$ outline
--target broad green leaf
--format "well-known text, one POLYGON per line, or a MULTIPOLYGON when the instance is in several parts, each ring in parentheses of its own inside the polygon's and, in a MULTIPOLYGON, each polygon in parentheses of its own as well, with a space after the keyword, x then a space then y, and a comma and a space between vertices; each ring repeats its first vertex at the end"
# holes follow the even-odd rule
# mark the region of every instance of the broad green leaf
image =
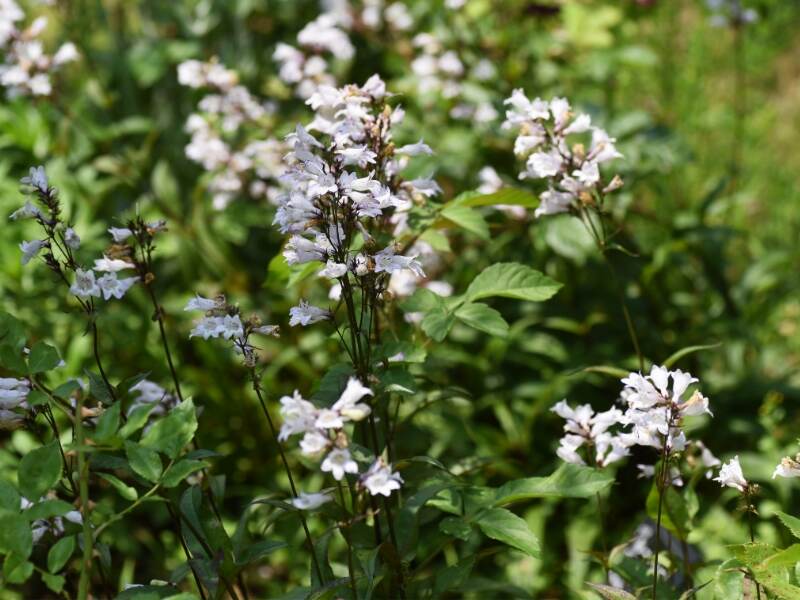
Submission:
POLYGON ((730 598, 742 598, 744 590, 744 574, 741 567, 741 563, 735 559, 729 559, 719 566, 715 575, 713 592, 715 600, 726 600, 730 598))
MULTIPOLYGON (((662 513, 661 517, 662 525, 681 540, 686 540, 692 526, 689 507, 683 495, 671 486, 666 488, 662 503, 662 513)), ((646 500, 646 508, 649 516, 654 520, 658 519, 659 493, 657 487, 654 483, 646 500)))
POLYGON ((50 574, 51 573, 41 573, 42 580, 48 588, 52 591, 57 594, 61 593, 66 582, 66 580, 63 576, 50 574))
POLYGON ((6 344, 0 344, 0 365, 6 369, 20 375, 28 373, 28 369, 21 350, 6 344))
POLYGON ((505 508, 492 508, 478 513, 475 521, 486 536, 509 545, 522 551, 533 557, 538 557, 540 553, 539 541, 531 531, 526 521, 505 508))
POLYGON ((60 480, 62 469, 62 461, 58 443, 54 441, 46 445, 35 449, 24 456, 20 462, 18 474, 18 482, 21 493, 28 499, 35 500, 39 498, 60 480))
POLYGON ((165 417, 156 422, 141 438, 142 445, 164 453, 171 458, 176 458, 184 447, 190 442, 197 428, 197 423, 194 405, 192 399, 186 399, 175 408, 165 417))
POLYGON ((107 442, 113 438, 116 433, 119 426, 120 416, 120 402, 116 402, 104 411, 98 420, 96 427, 92 435, 94 441, 101 444, 107 442))
POLYGON ((26 399, 27 403, 31 406, 38 406, 42 405, 47 404, 49 398, 45 394, 38 390, 34 389, 29 392, 29 393, 26 399))
POLYGON ((130 441, 125 441, 125 450, 127 458, 131 467, 134 472, 148 481, 155 483, 161 475, 163 468, 162 463, 157 451, 130 441))
POLYGON ((765 559, 758 568, 766 570, 778 567, 792 567, 800 561, 800 544, 795 544, 785 549, 780 551, 766 559, 765 559))
POLYGON ((440 342, 446 338, 456 319, 455 314, 449 311, 445 305, 442 303, 437 307, 426 314, 421 323, 421 328, 429 337, 435 341, 440 342))
POLYGON ((466 206, 449 204, 444 207, 440 213, 442 217, 461 228, 474 234, 480 238, 486 240, 490 239, 489 228, 487 222, 479 212, 466 206))
POLYGON ((112 485, 123 498, 129 501, 134 501, 138 498, 138 494, 135 488, 127 485, 115 476, 107 473, 97 473, 97 475, 112 485))
POLYGON ((146 404, 135 407, 129 414, 125 423, 119 430, 119 436, 124 439, 129 437, 143 427, 146 423, 150 414, 155 407, 153 404, 146 404))
POLYGON ((403 367, 390 367, 387 371, 381 373, 379 379, 386 392, 393 392, 408 395, 412 395, 416 392, 417 386, 412 374, 403 367))
POLYGON ((73 505, 58 499, 47 499, 37 503, 23 512, 24 516, 31 521, 42 519, 49 519, 58 516, 62 516, 76 509, 73 505))
POLYGON ((509 326, 500 313, 496 310, 483 303, 469 303, 463 305, 456 310, 455 315, 462 322, 476 329, 497 337, 504 337, 508 334, 509 326))
POLYGON ((20 508, 20 494, 12 484, 4 480, 0 480, 0 509, 2 509, 14 512, 19 512, 20 508))
POLYGON ((778 510, 776 513, 781 522, 789 529, 794 537, 800 538, 800 520, 796 517, 792 516, 778 510))
POLYGON ((56 573, 62 569, 73 553, 75 546, 75 536, 71 535, 63 538, 56 542, 49 550, 47 558, 47 564, 48 570, 52 573, 56 573))
POLYGON ((459 517, 450 516, 444 518, 439 524, 439 530, 447 535, 466 541, 468 540, 472 532, 472 529, 468 523, 463 519, 459 517))
POLYGON ((3 571, 4 583, 21 584, 28 580, 32 574, 34 569, 33 564, 27 560, 21 559, 16 554, 5 559, 3 566, 3 571))
POLYGON ((28 369, 30 374, 34 374, 51 370, 55 368, 61 363, 61 359, 56 349, 42 341, 39 341, 32 346, 28 359, 28 369))
POLYGON ((451 203, 471 207, 505 205, 524 206, 522 207, 535 208, 540 204, 537 196, 526 190, 519 188, 511 187, 507 187, 490 194, 481 194, 477 192, 465 192, 453 199, 451 203))
POLYGON ((500 506, 535 498, 587 498, 592 497, 611 486, 614 480, 613 476, 601 470, 569 463, 564 463, 551 475, 544 477, 532 477, 508 482, 496 490, 494 506, 500 506))
POLYGON ((5 312, 0 312, 0 345, 5 345, 15 351, 21 351, 26 342, 26 338, 24 325, 15 317, 5 312))
POLYGON ((5 554, 12 553, 20 559, 26 559, 31 553, 33 545, 32 533, 29 521, 22 515, 10 513, 0 514, 0 554, 5 554))
POLYGON ((540 272, 519 263, 497 263, 485 269, 472 281, 464 296, 464 301, 469 302, 490 297, 505 297, 530 301, 544 301, 556 294, 561 285, 540 272))
POLYGON ((174 464, 165 471, 161 481, 162 486, 169 488, 174 487, 182 481, 189 475, 206 467, 207 463, 201 460, 183 459, 174 464))
POLYGON ((105 405, 110 405, 113 400, 110 390, 101 376, 89 370, 84 370, 89 380, 89 387, 90 395, 105 405))
POLYGON ((624 369, 616 367, 604 365, 595 365, 581 369, 577 372, 590 372, 599 373, 617 379, 621 379, 629 376, 631 372, 624 369))
POLYGON ((466 582, 474 566, 475 560, 475 555, 467 557, 453 565, 444 568, 438 571, 435 578, 434 589, 434 597, 439 597, 442 593, 462 585, 466 582))

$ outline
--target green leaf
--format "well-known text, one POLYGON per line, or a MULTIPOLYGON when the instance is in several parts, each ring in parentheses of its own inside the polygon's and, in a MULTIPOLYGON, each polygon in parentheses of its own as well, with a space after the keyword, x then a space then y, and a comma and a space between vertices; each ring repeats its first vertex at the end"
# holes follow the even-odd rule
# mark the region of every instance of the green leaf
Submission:
POLYGON ((16 374, 27 374, 28 370, 21 350, 5 344, 1 344, 0 347, 0 366, 16 374))
POLYGON ((800 539, 800 520, 796 517, 792 516, 778 510, 776 513, 781 522, 790 530, 793 536, 800 539))
POLYGON ((182 481, 189 475, 206 467, 207 463, 201 460, 183 459, 174 464, 165 471, 161 481, 162 486, 169 488, 174 487, 182 481))
POLYGON ((260 559, 276 550, 288 547, 287 543, 280 541, 264 540, 248 546, 243 549, 236 558, 236 565, 241 566, 247 565, 260 559))
POLYGON ((699 351, 717 348, 722 345, 719 341, 718 343, 703 345, 697 345, 686 347, 675 352, 663 361, 663 366, 669 368, 673 366, 676 362, 685 356, 699 351))
POLYGON ((476 329, 497 337, 506 337, 509 330, 509 326, 500 313, 496 310, 483 303, 469 303, 463 305, 456 310, 455 315, 462 322, 476 329))
POLYGON ((125 424, 119 429, 119 436, 124 439, 129 437, 143 427, 146 423, 150 414, 155 407, 153 404, 146 404, 135 407, 128 416, 125 424))
POLYGON ((51 573, 42 573, 41 576, 43 581, 48 588, 52 591, 57 594, 61 593, 66 582, 65 578, 63 576, 50 574, 51 573))
POLYGON ((466 582, 474 566, 475 560, 475 555, 463 559, 455 564, 444 568, 438 571, 435 578, 434 591, 434 597, 439 597, 442 593, 462 585, 466 582))
POLYGON ((92 435, 95 442, 102 444, 112 439, 115 435, 119 426, 120 416, 120 402, 116 402, 104 411, 98 420, 95 430, 92 435))
POLYGON ((449 311, 443 302, 438 306, 426 314, 421 323, 421 328, 429 337, 435 341, 440 342, 446 338, 456 319, 455 314, 449 311))
POLYGON ((163 468, 160 458, 156 450, 143 446, 131 441, 125 441, 125 450, 130 466, 134 472, 148 481, 155 483, 161 475, 163 468))
POLYGON ((124 499, 133 502, 138 498, 138 494, 135 488, 127 485, 115 476, 110 474, 102 473, 97 473, 97 475, 111 484, 124 499))
POLYGON ((447 535, 466 541, 468 540, 472 532, 472 528, 470 526, 464 519, 459 517, 450 516, 443 519, 439 524, 439 530, 447 535))
POLYGON ((0 509, 4 509, 9 511, 16 512, 20 512, 20 495, 14 486, 10 483, 4 480, 0 480, 0 509))
POLYGON ((28 359, 28 370, 30 374, 34 374, 51 370, 55 368, 61 363, 61 359, 56 349, 42 341, 39 341, 32 346, 28 359))
POLYGON ((440 214, 442 217, 461 228, 474 234, 480 238, 486 240, 490 240, 489 228, 487 222, 479 212, 466 206, 460 205, 454 205, 452 203, 445 205, 440 214))
POLYGON ((538 197, 527 190, 511 187, 507 187, 490 194, 481 194, 477 192, 465 192, 453 199, 451 203, 470 207, 504 205, 512 205, 533 208, 537 207, 539 203, 538 197))
POLYGON ((624 590, 607 585, 587 582, 586 585, 597 593, 606 600, 636 600, 637 597, 624 590))
POLYGON ((530 301, 544 301, 556 294, 561 285, 540 272, 519 263, 497 263, 486 268, 472 281, 465 294, 464 301, 469 302, 490 297, 505 297, 530 301))
POLYGON ((533 557, 538 557, 540 553, 539 541, 530 530, 527 522, 507 509, 501 508, 492 508, 479 513, 475 520, 477 524, 485 535, 522 551, 533 557))
POLYGON ((56 573, 62 569, 73 553, 75 546, 75 536, 71 535, 61 539, 50 548, 47 558, 47 564, 48 570, 52 573, 56 573))
POLYGON ((171 458, 176 458, 184 447, 190 442, 197 428, 197 423, 194 405, 192 399, 186 399, 175 408, 165 417, 154 424, 142 437, 140 441, 142 445, 164 453, 171 458))
POLYGON ((611 486, 614 480, 613 476, 601 470, 569 463, 564 463, 553 473, 546 477, 534 477, 510 481, 496 490, 494 506, 500 506, 535 498, 587 498, 592 497, 611 486))
POLYGON ((722 599, 735 598, 742 598, 744 590, 744 574, 741 567, 741 563, 735 559, 729 559, 719 566, 715 575, 714 584, 714 598, 722 599))
POLYGON ((0 554, 7 554, 12 553, 19 558, 23 560, 30 556, 33 545, 32 534, 29 521, 22 515, 10 513, 0 514, 0 554))
POLYGON ((586 372, 603 374, 616 379, 621 379, 630 376, 630 371, 621 368, 604 365, 595 365, 580 369, 580 372, 586 372))
MULTIPOLYGON (((668 487, 664 492, 661 520, 663 526, 681 540, 686 540, 689 532, 692 527, 688 504, 683 496, 673 487, 668 487)), ((658 486, 654 483, 646 500, 646 508, 649 516, 654 520, 658 519, 659 496, 658 486)))
POLYGON ((759 569, 773 569, 777 567, 792 567, 800 561, 800 544, 795 544, 787 548, 776 553, 763 561, 759 567, 759 569))
POLYGON ((114 400, 107 385, 100 375, 88 370, 84 370, 89 380, 89 387, 90 395, 105 405, 108 405, 114 400))
POLYGON ((62 500, 56 499, 48 499, 37 503, 33 506, 23 512, 23 516, 32 521, 42 519, 49 519, 58 516, 62 516, 75 509, 74 506, 62 500))
POLYGON ((412 395, 416 392, 417 386, 413 376, 409 371, 401 367, 390 367, 388 370, 380 374, 380 382, 386 392, 393 392, 408 395, 412 395))
POLYGON ((34 567, 32 563, 24 559, 20 559, 16 554, 5 559, 3 566, 3 574, 5 581, 4 583, 21 584, 28 580, 33 573, 34 567))
POLYGON ((28 499, 35 500, 39 498, 60 480, 62 469, 62 462, 58 442, 54 441, 46 445, 33 450, 24 456, 20 462, 18 474, 18 481, 21 493, 28 499))
POLYGON ((31 406, 38 406, 42 405, 47 404, 48 400, 48 396, 38 390, 34 389, 29 392, 29 393, 26 399, 27 403, 31 406))
POLYGON ((5 312, 0 312, 0 344, 5 345, 15 351, 21 351, 26 342, 25 329, 23 324, 15 317, 5 312))

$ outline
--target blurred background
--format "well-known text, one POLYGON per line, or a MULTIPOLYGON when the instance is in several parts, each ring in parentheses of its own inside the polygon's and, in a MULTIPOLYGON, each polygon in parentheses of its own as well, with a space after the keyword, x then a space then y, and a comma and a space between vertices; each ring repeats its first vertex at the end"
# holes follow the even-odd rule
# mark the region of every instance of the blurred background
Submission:
MULTIPOLYGON (((282 137, 312 116, 303 99, 321 58, 335 83, 360 83, 379 73, 408 113, 398 143, 425 140, 436 152, 417 166, 420 176, 435 174, 447 200, 464 191, 518 184, 512 134, 503 130, 503 99, 522 87, 530 97, 564 95, 617 138, 624 186, 611 209, 621 226, 617 239, 629 251, 614 254, 646 356, 653 363, 694 344, 715 346, 683 357, 677 366, 700 377, 715 415, 694 433, 721 458, 738 453, 750 478, 763 484, 759 538, 780 544, 785 533, 768 519, 778 505, 797 506, 789 485, 768 479, 780 456, 795 452, 800 423, 800 184, 800 4, 794 0, 750 0, 747 15, 726 13, 728 3, 693 0, 410 0, 403 2, 324 0, 71 0, 62 2, 21 2, 26 23, 43 14, 48 20, 41 37, 48 53, 71 40, 80 56, 54 73, 49 97, 7 91, 0 107, 0 214, 7 215, 22 204, 18 182, 30 166, 44 163, 89 254, 99 254, 107 243, 106 230, 136 213, 169 221, 157 251, 157 278, 181 380, 201 410, 199 444, 221 453, 212 472, 226 475, 224 518, 233 525, 252 498, 288 489, 238 359, 220 346, 187 339, 192 318, 181 310, 189 295, 220 293, 282 327, 282 338, 265 342, 265 387, 271 402, 296 388, 311 394, 329 367, 341 360, 337 343, 323 328, 289 328, 287 312, 302 297, 325 297, 316 279, 304 279, 284 266, 271 196, 276 166, 264 165, 225 182, 226 166, 202 164, 210 147, 192 148, 191 115, 210 112, 199 105, 211 92, 178 82, 178 64, 190 59, 212 60, 234 71, 259 107, 231 126, 208 119, 231 148, 282 137)), ((565 285, 554 299, 545 303, 493 302, 513 328, 504 340, 457 325, 443 344, 430 346, 425 364, 415 366, 419 389, 409 405, 428 407, 399 432, 403 455, 427 454, 485 484, 553 472, 562 421, 548 410, 560 398, 605 409, 619 395, 619 381, 584 368, 597 364, 636 369, 616 290, 587 234, 567 215, 535 221, 531 212, 485 208, 489 237, 453 229, 437 246, 432 277, 462 292, 477 273, 494 261, 515 261, 535 267, 565 285)), ((593 503, 539 501, 522 511, 546 549, 542 561, 508 552, 486 557, 475 566, 465 597, 579 597, 591 565, 585 552, 600 533, 593 503)), ((46 339, 59 348, 71 374, 80 376, 91 361, 90 338, 83 335, 83 320, 56 280, 42 266, 21 267, 17 245, 33 231, 5 224, 0 242, 1 306, 25 322, 31 339, 46 339)), ((138 289, 101 313, 103 361, 116 381, 142 372, 166 387, 170 382, 146 295, 138 289)), ((165 578, 183 559, 166 512, 154 507, 114 526, 118 534, 111 549, 113 586, 165 578)), ((703 498, 722 498, 700 504, 692 540, 708 561, 722 556, 724 545, 745 539, 732 497, 710 481, 697 484, 703 498)), ((642 520, 647 487, 636 482, 636 457, 624 464, 608 509, 609 539, 625 540, 642 520)), ((247 576, 258 597, 278 597, 308 576, 300 554, 281 550, 247 576)), ((0 469, 13 469, 19 454, 36 442, 28 432, 0 432, 0 469)))

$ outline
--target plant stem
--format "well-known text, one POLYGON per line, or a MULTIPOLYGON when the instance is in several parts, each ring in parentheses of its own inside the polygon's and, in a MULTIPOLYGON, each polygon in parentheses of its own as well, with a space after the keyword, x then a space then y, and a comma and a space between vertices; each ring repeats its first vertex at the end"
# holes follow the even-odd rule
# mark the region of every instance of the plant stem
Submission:
POLYGON ((116 401, 116 394, 103 368, 99 352, 98 340, 99 332, 96 323, 92 320, 93 350, 95 360, 101 376, 108 390, 111 397, 112 401, 116 401))
POLYGON ((84 434, 82 420, 83 401, 84 397, 82 393, 77 398, 75 425, 75 439, 77 446, 77 456, 79 477, 80 499, 83 533, 83 551, 78 590, 78 600, 86 600, 90 591, 91 581, 91 573, 93 550, 93 539, 91 530, 89 504, 89 488, 88 484, 89 470, 89 464, 86 458, 84 448, 84 434))
POLYGON ((167 508, 174 523, 181 546, 185 555, 194 579, 202 600, 208 600, 200 579, 192 563, 192 556, 181 530, 180 519, 176 514, 171 504, 167 501, 167 508))
MULTIPOLYGON (((753 508, 750 501, 751 499, 749 493, 745 493, 745 498, 747 506, 748 516, 748 523, 750 539, 751 544, 755 542, 754 530, 753 521, 753 508)), ((761 593, 760 584, 754 580, 756 586, 757 596, 758 600, 761 600, 761 593)))
MULTIPOLYGON (((252 386, 258 398, 263 413, 268 423, 270 432, 277 447, 286 473, 290 484, 291 492, 294 498, 298 497, 297 491, 288 461, 285 454, 272 419, 266 405, 255 368, 251 366, 250 371, 252 386)), ((308 546, 311 552, 313 564, 320 582, 324 583, 323 573, 319 564, 310 532, 304 514, 300 511, 297 512, 303 528, 308 546)))
POLYGON ((158 323, 162 344, 168 364, 178 398, 182 403, 183 399, 179 379, 173 362, 166 334, 163 318, 163 310, 159 304, 154 291, 150 283, 145 285, 154 308, 154 316, 158 323))
MULTIPOLYGON (((666 480, 669 474, 668 465, 668 453, 667 448, 668 434, 665 434, 663 440, 661 460, 661 468, 656 486, 659 494, 659 499, 655 537, 654 561, 653 574, 653 584, 652 599, 656 599, 658 579, 658 563, 660 548, 660 538, 662 515, 664 493, 667 485, 666 480)), ((671 425, 671 419, 668 423, 668 432, 671 425)))
MULTIPOLYGON (((348 525, 346 526, 340 523, 340 531, 345 540, 347 547, 348 570, 351 588, 353 595, 353 600, 358 600, 358 595, 356 585, 353 558, 352 545, 349 533, 347 530, 348 525)), ((345 497, 341 481, 337 481, 337 485, 343 510, 347 510, 346 505, 345 497)))

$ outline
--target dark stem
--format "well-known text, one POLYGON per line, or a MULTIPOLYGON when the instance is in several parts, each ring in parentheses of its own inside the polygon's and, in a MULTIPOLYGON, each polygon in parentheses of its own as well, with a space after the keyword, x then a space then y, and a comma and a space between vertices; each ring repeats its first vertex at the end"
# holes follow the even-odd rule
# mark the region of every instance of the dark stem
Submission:
POLYGON ((116 401, 116 395, 114 389, 109 380, 104 370, 100 357, 98 343, 99 332, 96 323, 92 320, 93 350, 95 360, 101 376, 106 386, 113 401, 116 401))
MULTIPOLYGON (((251 367, 250 372, 253 388, 258 398, 263 413, 268 423, 270 432, 277 447, 286 473, 289 481, 291 490, 293 497, 297 498, 298 494, 291 471, 290 467, 282 446, 278 438, 277 432, 263 397, 260 385, 255 369, 251 367)), ((320 582, 325 583, 323 573, 320 567, 306 519, 301 510, 297 512, 303 528, 308 546, 311 552, 313 564, 320 582)))
POLYGON ((167 502, 167 508, 175 525, 176 531, 185 556, 189 565, 191 571, 202 600, 207 600, 207 597, 200 579, 192 563, 192 558, 191 553, 187 545, 181 529, 180 519, 177 516, 171 504, 167 502))
MULTIPOLYGON (((750 493, 745 493, 745 499, 747 506, 746 508, 748 512, 748 523, 750 539, 751 544, 755 542, 754 530, 753 521, 753 508, 750 501, 750 493)), ((761 592, 760 585, 754 578, 754 582, 756 586, 757 596, 758 600, 761 600, 761 592)))
MULTIPOLYGON (((660 548, 660 538, 662 515, 664 493, 667 485, 666 480, 669 474, 668 465, 668 453, 667 449, 668 433, 663 437, 663 443, 661 459, 661 469, 659 475, 659 479, 656 484, 659 495, 659 499, 655 537, 654 561, 653 574, 653 584, 652 599, 656 599, 658 576, 658 563, 660 548)), ((668 432, 671 425, 671 419, 668 423, 668 432)))
POLYGON ((147 290, 155 311, 154 315, 158 323, 162 343, 170 371, 178 398, 182 403, 183 399, 178 376, 172 358, 163 321, 163 310, 157 300, 155 293, 150 284, 145 285, 147 290))
MULTIPOLYGON (((356 585, 353 558, 352 545, 349 533, 347 530, 348 525, 340 524, 340 531, 346 542, 347 548, 348 570, 351 588, 353 595, 353 600, 358 600, 358 595, 356 585)), ((337 481, 337 485, 343 510, 346 510, 346 503, 343 488, 341 481, 337 481)))

